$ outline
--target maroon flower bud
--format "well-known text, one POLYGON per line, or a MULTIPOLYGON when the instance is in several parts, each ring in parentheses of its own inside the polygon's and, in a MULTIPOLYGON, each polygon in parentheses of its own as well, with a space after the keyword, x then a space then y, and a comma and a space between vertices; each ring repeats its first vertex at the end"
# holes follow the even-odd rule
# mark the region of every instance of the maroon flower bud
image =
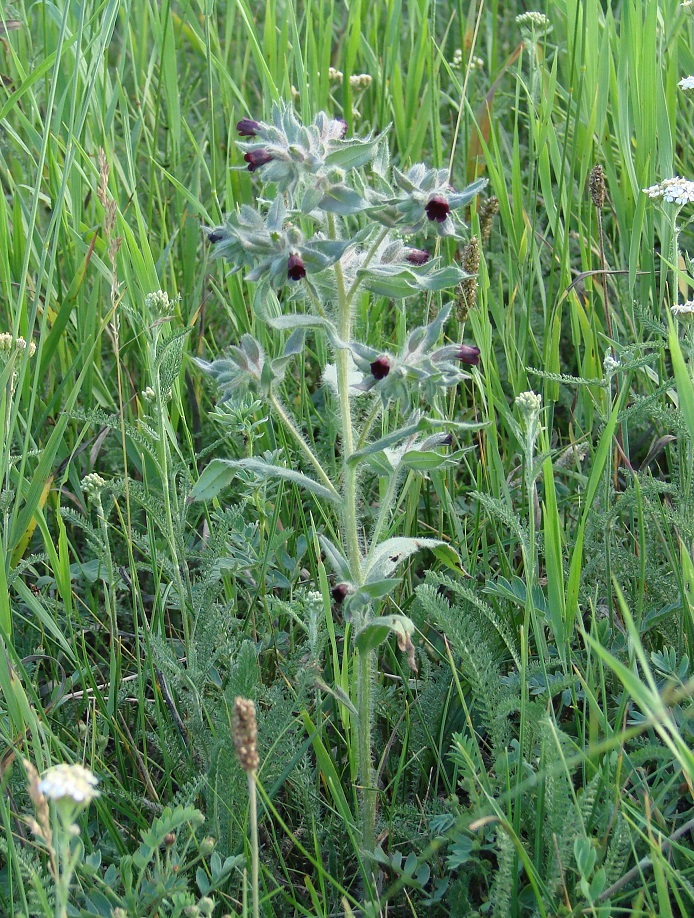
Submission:
POLYGON ((290 279, 294 281, 298 281, 306 276, 306 269, 300 255, 293 253, 288 258, 287 272, 290 279))
POLYGON ((240 136, 245 137, 255 137, 261 125, 255 120, 244 118, 239 121, 236 126, 240 136))
POLYGON ((348 126, 347 121, 343 118, 337 118, 334 120, 342 125, 342 135, 343 139, 347 134, 348 126))
POLYGON ((389 357, 385 355, 382 355, 369 365, 372 373, 372 374, 377 381, 384 379, 389 373, 391 368, 391 362, 389 357))
POLYGON ((459 360, 468 365, 475 366, 479 364, 480 358, 480 350, 477 346, 463 344, 459 348, 456 356, 459 360))
POLYGON ((207 237, 210 243, 214 244, 222 240, 225 236, 225 232, 223 228, 219 227, 209 231, 207 237))
POLYGON ((244 159, 248 164, 248 170, 252 172, 266 164, 272 161, 273 158, 267 150, 263 148, 259 148, 248 152, 244 154, 244 159))
POLYGON ((429 220, 443 223, 450 213, 450 206, 445 198, 441 195, 433 195, 425 207, 426 214, 429 220))
POLYGON ((452 445, 453 441, 453 435, 449 433, 441 437, 439 443, 443 446, 448 446, 452 445))
POLYGON ((413 248, 408 250, 406 256, 405 255, 406 261, 415 266, 422 266, 429 260, 430 256, 428 252, 424 250, 416 249, 413 248))
POLYGON ((331 593, 334 600, 337 604, 341 604, 352 591, 352 589, 350 585, 346 583, 339 583, 333 587, 331 593))

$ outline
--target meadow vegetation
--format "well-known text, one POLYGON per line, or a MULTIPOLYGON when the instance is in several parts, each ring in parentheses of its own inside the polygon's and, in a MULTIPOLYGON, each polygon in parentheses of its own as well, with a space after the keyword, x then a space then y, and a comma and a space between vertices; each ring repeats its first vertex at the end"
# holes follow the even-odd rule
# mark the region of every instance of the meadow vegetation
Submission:
POLYGON ((694 4, 662 0, 545 0, 538 11, 497 0, 303 0, 41 0, 0 2, 0 816, 0 913, 15 918, 187 918, 233 916, 686 916, 694 913, 694 598, 694 158, 694 4))

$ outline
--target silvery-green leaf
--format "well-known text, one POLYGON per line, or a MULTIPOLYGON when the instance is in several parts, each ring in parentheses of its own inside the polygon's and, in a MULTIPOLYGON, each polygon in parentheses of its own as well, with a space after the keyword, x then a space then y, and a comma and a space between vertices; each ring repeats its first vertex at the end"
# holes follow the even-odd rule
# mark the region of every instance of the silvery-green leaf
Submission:
POLYGON ((191 492, 189 500, 201 500, 216 496, 222 488, 226 486, 240 470, 247 470, 262 478, 275 478, 291 482, 325 500, 336 501, 340 498, 337 494, 318 482, 303 474, 291 469, 269 463, 259 458, 252 457, 239 460, 216 459, 209 463, 191 492))
POLYGON ((361 274, 363 285, 374 293, 394 299, 403 299, 414 295, 417 291, 413 276, 408 270, 401 270, 391 275, 379 272, 375 274, 367 270, 361 274))
POLYGON ((285 344, 283 355, 285 357, 297 355, 303 351, 305 342, 305 330, 302 328, 296 328, 287 340, 285 344))
POLYGON ((373 618, 365 628, 357 635, 356 646, 362 653, 377 648, 392 632, 397 636, 399 645, 403 650, 405 645, 411 644, 411 638, 415 631, 415 626, 409 618, 403 615, 397 614, 373 618))
POLYGON ((466 278, 470 276, 464 271, 455 265, 451 265, 441 269, 420 274, 415 271, 416 281, 418 286, 423 289, 434 292, 455 286, 460 283, 466 278))
POLYGON ((413 554, 423 549, 431 549, 443 543, 439 539, 423 538, 395 537, 387 540, 377 546, 368 562, 368 566, 364 572, 364 579, 368 582, 377 581, 390 576, 400 564, 413 554))
POLYGON ((325 160, 326 166, 330 168, 336 167, 341 169, 348 170, 361 167, 372 160, 379 144, 379 138, 369 141, 360 140, 343 142, 342 146, 329 154, 325 160))
POLYGON ((465 450, 459 450, 450 454, 443 454, 432 451, 422 450, 410 450, 403 454, 401 458, 401 463, 411 469, 418 471, 429 471, 448 466, 456 466, 465 452, 465 450))
POLYGON ((341 215, 349 215, 357 213, 365 209, 367 205, 363 198, 354 190, 345 185, 332 185, 320 200, 319 207, 324 211, 341 215))
POLYGON ((323 535, 319 535, 319 542, 329 564, 332 569, 338 576, 343 581, 349 582, 351 578, 348 561, 338 547, 323 535))
POLYGON ((312 272, 323 270, 338 261, 352 242, 351 240, 316 240, 301 246, 301 254, 307 271, 312 272))
POLYGON ((479 179, 472 183, 460 192, 452 192, 447 195, 447 199, 452 209, 456 209, 466 204, 482 190, 487 184, 487 179, 479 179))
POLYGON ((302 314, 287 314, 272 317, 267 319, 268 324, 273 328, 287 330, 301 328, 305 329, 310 328, 324 328, 328 330, 334 330, 332 323, 322 317, 302 314))
POLYGON ((406 439, 413 436, 427 426, 427 421, 423 419, 415 423, 399 429, 371 443, 359 450, 351 454, 348 461, 353 464, 370 455, 381 452, 406 439))
POLYGON ((298 203, 301 214, 308 214, 319 207, 319 203, 323 195, 322 191, 316 184, 304 186, 303 191, 298 203))

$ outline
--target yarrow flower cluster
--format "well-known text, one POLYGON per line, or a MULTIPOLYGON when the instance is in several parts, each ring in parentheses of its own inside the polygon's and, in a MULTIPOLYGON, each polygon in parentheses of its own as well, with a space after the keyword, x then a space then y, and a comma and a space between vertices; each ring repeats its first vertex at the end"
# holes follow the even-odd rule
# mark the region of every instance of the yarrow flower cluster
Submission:
POLYGON ((678 84, 679 88, 686 92, 686 93, 694 91, 694 76, 690 75, 680 80, 678 84))
POLYGON ((540 12, 526 12, 516 16, 515 21, 522 29, 532 32, 536 35, 549 32, 551 29, 551 23, 548 17, 540 12))
POLYGON ((677 176, 672 178, 666 179, 660 183, 643 189, 644 193, 654 200, 661 200, 667 203, 674 203, 678 205, 684 205, 690 203, 694 203, 694 182, 677 176))
POLYGON ((67 798, 76 804, 86 808, 99 794, 97 788, 98 780, 92 772, 77 763, 72 765, 63 763, 49 768, 43 775, 38 785, 40 791, 48 800, 59 801, 67 798))
POLYGON ((674 318, 681 323, 686 324, 694 322, 694 300, 690 300, 681 304, 676 304, 671 307, 671 312, 674 318))
POLYGON ((680 7, 684 13, 691 14, 689 15, 694 15, 694 0, 684 0, 680 5, 680 7))
POLYGON ((15 338, 9 333, 2 333, 0 336, 0 354, 4 353, 6 354, 13 351, 22 351, 28 348, 28 353, 29 357, 33 357, 36 351, 36 344, 32 341, 27 344, 26 340, 22 337, 15 338))
POLYGON ((82 489, 85 495, 89 499, 98 498, 101 492, 107 483, 98 473, 93 472, 84 476, 82 480, 82 489))

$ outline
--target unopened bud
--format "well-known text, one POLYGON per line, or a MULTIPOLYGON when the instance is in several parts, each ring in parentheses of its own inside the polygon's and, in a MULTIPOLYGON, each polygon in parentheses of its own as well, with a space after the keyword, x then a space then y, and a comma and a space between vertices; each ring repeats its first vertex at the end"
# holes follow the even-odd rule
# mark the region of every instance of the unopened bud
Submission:
POLYGON ((247 774, 256 772, 259 764, 259 758, 257 750, 257 725, 254 701, 237 696, 235 700, 232 715, 232 734, 236 753, 242 768, 247 774))

